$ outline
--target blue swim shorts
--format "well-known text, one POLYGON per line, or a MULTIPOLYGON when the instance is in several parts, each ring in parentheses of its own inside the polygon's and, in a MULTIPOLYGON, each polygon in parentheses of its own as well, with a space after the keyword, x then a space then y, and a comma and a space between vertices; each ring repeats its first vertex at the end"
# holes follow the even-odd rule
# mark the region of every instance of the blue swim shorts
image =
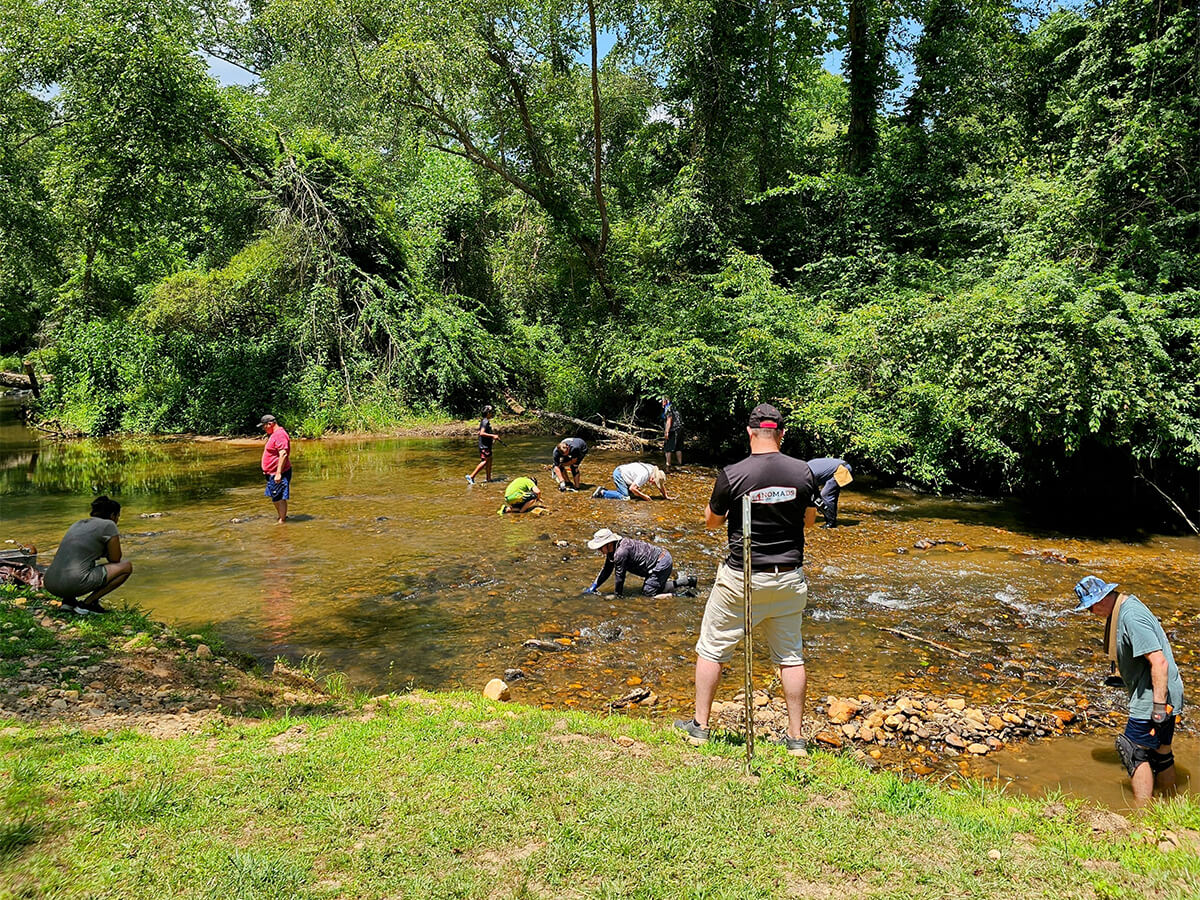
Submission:
POLYGON ((264 496, 274 502, 284 501, 290 499, 290 482, 292 470, 288 469, 282 473, 280 482, 275 482, 274 478, 274 474, 266 474, 266 483, 264 496))

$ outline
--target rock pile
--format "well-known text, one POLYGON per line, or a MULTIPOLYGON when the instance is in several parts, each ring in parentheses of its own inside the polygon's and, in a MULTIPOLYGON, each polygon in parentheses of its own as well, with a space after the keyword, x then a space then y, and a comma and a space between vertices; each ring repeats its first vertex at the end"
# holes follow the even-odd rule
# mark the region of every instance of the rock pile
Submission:
MULTIPOLYGON (((806 716, 805 731, 811 739, 828 748, 851 746, 868 751, 890 748, 936 752, 946 756, 968 755, 983 756, 1010 743, 1062 734, 1066 729, 1083 730, 1078 712, 1071 709, 1032 710, 1018 703, 975 707, 960 697, 937 698, 917 691, 881 698, 864 695, 843 698, 827 696, 814 715, 806 716)), ((781 733, 786 724, 786 709, 782 699, 757 690, 754 697, 756 732, 766 736, 781 733)), ((723 727, 741 729, 743 694, 730 702, 714 704, 714 720, 723 727)))

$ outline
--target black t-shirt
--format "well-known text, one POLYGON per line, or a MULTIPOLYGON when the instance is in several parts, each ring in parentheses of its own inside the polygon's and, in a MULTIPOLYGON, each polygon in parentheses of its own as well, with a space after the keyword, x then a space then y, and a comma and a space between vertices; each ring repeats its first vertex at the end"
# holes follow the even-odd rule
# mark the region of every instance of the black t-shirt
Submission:
POLYGON ((779 566, 798 566, 803 564, 805 511, 811 506, 817 487, 810 468, 804 461, 776 452, 752 455, 720 470, 709 503, 712 513, 727 516, 729 552, 725 562, 733 569, 742 570, 742 496, 749 492, 753 499, 751 536, 752 571, 779 566))
POLYGON ((565 457, 556 444, 553 453, 553 462, 555 466, 559 466, 565 463, 568 459, 573 460, 573 464, 578 464, 584 457, 588 450, 587 442, 580 438, 576 437, 565 440, 569 447, 569 452, 565 457))
MULTIPOLYGON (((478 441, 480 450, 488 450, 492 449, 494 438, 480 434, 478 441)), ((485 417, 481 420, 480 427, 480 431, 492 434, 492 426, 489 418, 485 417)))

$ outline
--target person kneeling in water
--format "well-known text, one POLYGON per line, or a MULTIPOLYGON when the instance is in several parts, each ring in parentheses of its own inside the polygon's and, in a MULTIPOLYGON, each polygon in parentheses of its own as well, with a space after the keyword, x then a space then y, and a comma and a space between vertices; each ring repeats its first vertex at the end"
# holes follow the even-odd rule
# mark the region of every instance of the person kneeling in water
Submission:
POLYGON ((102 495, 92 502, 90 518, 75 522, 67 531, 45 576, 45 589, 63 600, 66 605, 91 612, 105 612, 98 600, 126 582, 133 570, 132 563, 123 560, 117 524, 121 508, 120 503, 102 495), (76 597, 87 594, 83 602, 76 602, 76 597), (107 562, 98 562, 103 557, 107 562))
POLYGON ((605 527, 596 532, 587 545, 591 550, 600 550, 606 558, 600 573, 585 593, 594 594, 614 571, 614 591, 618 596, 623 595, 624 584, 627 572, 639 575, 645 579, 641 593, 645 596, 667 595, 696 586, 697 580, 695 576, 681 576, 675 580, 671 580, 673 561, 670 553, 646 542, 620 536, 605 527))
POLYGON ((505 491, 505 504, 499 509, 499 514, 516 513, 523 513, 538 508, 546 508, 541 501, 541 492, 538 487, 536 478, 520 477, 509 483, 505 491))

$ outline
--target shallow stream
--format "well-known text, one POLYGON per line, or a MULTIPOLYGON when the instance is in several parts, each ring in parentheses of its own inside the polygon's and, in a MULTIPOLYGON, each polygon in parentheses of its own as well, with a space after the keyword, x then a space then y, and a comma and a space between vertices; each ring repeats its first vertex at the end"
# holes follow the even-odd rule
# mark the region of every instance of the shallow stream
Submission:
MULTIPOLYGON (((701 516, 715 475, 712 467, 690 466, 669 480, 670 502, 593 501, 587 492, 558 494, 547 471, 552 437, 514 434, 496 449, 494 483, 469 486, 463 477, 475 464, 474 438, 337 439, 296 443, 290 522, 277 527, 258 469, 261 442, 151 439, 43 441, 0 410, 0 538, 36 542, 46 563, 66 527, 86 514, 91 497, 106 492, 123 502, 122 541, 136 574, 116 595, 183 629, 213 623, 227 644, 268 663, 279 655, 295 661, 317 653, 325 671, 342 671, 362 690, 477 688, 510 667, 525 670, 511 688, 518 702, 601 709, 639 683, 653 688, 660 702, 646 714, 664 717, 689 711, 694 643, 707 590, 723 550, 724 534, 705 531, 701 516), (671 551, 678 570, 699 575, 700 595, 663 600, 584 596, 601 563, 584 542, 600 526, 652 541, 671 551), (546 516, 498 517, 505 481, 521 475, 538 476, 552 511, 546 516), (560 641, 562 652, 527 651, 524 640, 560 641)), ((1092 571, 1140 596, 1163 619, 1186 683, 1193 684, 1200 622, 1200 539, 1144 534, 1119 538, 1075 538, 1040 526, 1017 502, 937 497, 855 483, 842 494, 842 528, 809 532, 806 568, 811 588, 805 636, 810 702, 829 694, 882 696, 901 690, 958 693, 983 703, 1011 698, 1086 706, 1107 671, 1098 619, 1069 615, 1074 581, 1092 571), (899 629, 968 653, 966 660, 883 629, 899 629)), ((972 771, 1012 779, 1014 788, 1034 792, 1057 786, 1119 807, 1125 803, 1109 726, 1094 736, 1029 745, 989 756, 972 771)), ((613 465, 630 460, 629 453, 595 448, 583 462, 584 483, 608 482, 613 465)), ((1175 743, 1182 769, 1194 770, 1200 743, 1185 733, 1175 743)), ((730 671, 718 697, 729 699, 739 689, 739 671, 730 671)), ((765 654, 757 664, 764 686, 772 679, 765 654)))

